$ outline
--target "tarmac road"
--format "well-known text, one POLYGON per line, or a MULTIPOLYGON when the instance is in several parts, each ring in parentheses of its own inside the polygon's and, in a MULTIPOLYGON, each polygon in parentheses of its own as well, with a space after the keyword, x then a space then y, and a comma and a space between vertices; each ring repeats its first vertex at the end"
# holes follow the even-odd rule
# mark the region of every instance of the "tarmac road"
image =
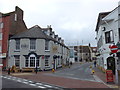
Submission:
POLYGON ((56 71, 55 72, 54 74, 48 74, 50 75, 63 77, 75 79, 82 80, 92 81, 96 81, 93 75, 91 75, 91 71, 89 67, 91 65, 93 65, 93 63, 86 63, 82 64, 78 63, 73 64, 70 68, 67 68, 56 71))

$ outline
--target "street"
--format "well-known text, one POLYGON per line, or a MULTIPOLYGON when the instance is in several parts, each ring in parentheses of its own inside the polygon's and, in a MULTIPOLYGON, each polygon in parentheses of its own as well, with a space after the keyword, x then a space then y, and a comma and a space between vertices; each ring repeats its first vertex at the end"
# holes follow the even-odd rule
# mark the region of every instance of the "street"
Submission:
POLYGON ((27 88, 29 89, 30 87, 30 89, 35 88, 47 89, 46 88, 48 89, 53 88, 57 90, 61 89, 61 90, 63 89, 55 86, 54 86, 39 82, 35 82, 30 80, 19 78, 11 76, 6 75, 2 75, 4 76, 1 76, 2 80, 2 86, 3 90, 6 88, 24 88, 22 89, 27 88))
POLYGON ((90 66, 92 65, 93 67, 93 63, 89 62, 91 63, 80 64, 80 63, 73 64, 70 68, 68 68, 61 70, 55 71, 55 73, 51 74, 53 73, 47 74, 49 75, 62 77, 74 79, 80 80, 93 81, 97 82, 95 81, 100 82, 102 81, 98 80, 100 78, 97 79, 95 75, 91 75, 91 71, 89 67, 90 66))
POLYGON ((46 71, 38 72, 38 74, 32 73, 24 74, 26 73, 11 73, 11 75, 5 75, 5 74, 1 76, 3 81, 3 88, 41 88, 46 89, 53 88, 57 90, 60 89, 62 90, 62 88, 94 88, 92 87, 97 88, 108 88, 108 86, 107 86, 95 75, 91 75, 91 71, 89 67, 91 65, 93 65, 93 63, 84 63, 82 64, 78 63, 74 63, 70 68, 68 67, 63 68, 59 69, 53 73, 50 71, 46 71), (84 85, 85 83, 85 87, 84 85))

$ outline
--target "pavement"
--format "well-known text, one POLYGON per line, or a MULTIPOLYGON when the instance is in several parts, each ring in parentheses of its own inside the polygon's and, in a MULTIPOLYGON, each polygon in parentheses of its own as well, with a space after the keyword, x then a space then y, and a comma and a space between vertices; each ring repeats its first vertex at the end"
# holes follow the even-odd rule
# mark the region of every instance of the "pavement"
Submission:
POLYGON ((102 80, 102 82, 106 85, 111 88, 118 88, 118 86, 119 85, 115 84, 115 76, 113 76, 114 80, 114 82, 112 83, 107 83, 106 80, 106 76, 104 72, 103 72, 99 69, 97 68, 99 67, 96 67, 92 68, 96 71, 95 72, 94 74, 98 77, 99 77, 100 80, 102 80))
MULTIPOLYGON (((93 76, 98 79, 99 79, 99 81, 101 80, 101 82, 95 82, 89 81, 80 80, 68 78, 56 76, 46 75, 52 73, 51 71, 46 71, 38 72, 37 74, 33 73, 12 73, 11 76, 13 76, 26 79, 29 80, 31 80, 36 82, 40 82, 47 83, 53 85, 55 85, 59 87, 68 88, 118 88, 118 86, 114 84, 110 84, 106 83, 106 78, 105 73, 104 73, 96 67, 94 68, 95 72, 93 76)), ((3 75, 8 74, 5 72, 3 72, 3 75)), ((61 70, 62 69, 58 69, 57 71, 61 70)), ((69 67, 65 67, 63 69, 67 68, 69 67)))

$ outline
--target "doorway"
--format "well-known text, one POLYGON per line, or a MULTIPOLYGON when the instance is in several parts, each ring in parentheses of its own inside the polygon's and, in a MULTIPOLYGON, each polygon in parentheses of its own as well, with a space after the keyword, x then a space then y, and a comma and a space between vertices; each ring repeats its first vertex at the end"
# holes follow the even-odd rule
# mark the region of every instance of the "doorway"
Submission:
POLYGON ((112 70, 112 71, 115 76, 115 58, 113 57, 108 57, 107 60, 107 69, 112 70))

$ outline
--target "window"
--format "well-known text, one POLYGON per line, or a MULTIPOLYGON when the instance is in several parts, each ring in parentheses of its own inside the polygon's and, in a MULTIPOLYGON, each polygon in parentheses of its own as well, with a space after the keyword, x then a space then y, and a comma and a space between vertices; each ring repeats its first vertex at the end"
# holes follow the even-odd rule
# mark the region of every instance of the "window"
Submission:
POLYGON ((27 68, 29 66, 29 62, 27 58, 26 60, 25 65, 27 68))
POLYGON ((17 21, 17 14, 15 14, 14 20, 17 21))
POLYGON ((30 57, 30 67, 35 67, 35 57, 30 57))
POLYGON ((49 41, 47 39, 45 42, 45 50, 49 50, 49 41))
POLYGON ((0 33, 0 40, 2 40, 2 35, 4 34, 0 33))
POLYGON ((0 22, 0 28, 3 28, 3 22, 0 22))
POLYGON ((15 66, 18 67, 20 66, 20 56, 15 56, 15 66))
POLYGON ((2 48, 0 44, 0 52, 2 52, 2 48))
POLYGON ((120 27, 118 31, 119 35, 119 42, 120 40, 120 27))
POLYGON ((16 50, 20 50, 20 39, 16 39, 16 50))
POLYGON ((36 39, 30 39, 30 50, 35 50, 36 48, 36 39))
POLYGON ((111 30, 112 31, 105 32, 105 37, 106 43, 112 43, 114 41, 113 38, 113 31, 111 30))
POLYGON ((39 66, 39 59, 36 59, 36 56, 33 54, 32 53, 28 59, 26 56, 25 67, 34 67, 39 66))
POLYGON ((45 56, 45 66, 49 66, 49 57, 51 56, 45 56))

